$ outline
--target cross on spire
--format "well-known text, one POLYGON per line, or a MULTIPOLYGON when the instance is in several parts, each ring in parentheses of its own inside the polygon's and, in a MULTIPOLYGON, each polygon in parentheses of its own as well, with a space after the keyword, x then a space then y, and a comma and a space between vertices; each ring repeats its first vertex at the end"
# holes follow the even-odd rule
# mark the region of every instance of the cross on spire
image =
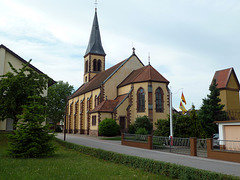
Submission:
POLYGON ((150 51, 148 54, 148 65, 150 65, 150 51))
POLYGON ((95 6, 95 10, 97 13, 97 4, 98 6, 97 0, 95 0, 95 4, 94 2, 95 6))

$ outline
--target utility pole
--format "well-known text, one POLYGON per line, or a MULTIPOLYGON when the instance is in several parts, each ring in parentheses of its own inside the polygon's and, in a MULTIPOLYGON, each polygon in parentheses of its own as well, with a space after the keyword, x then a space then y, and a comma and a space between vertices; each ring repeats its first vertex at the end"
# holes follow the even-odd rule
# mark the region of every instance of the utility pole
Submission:
POLYGON ((170 142, 172 146, 173 144, 173 130, 172 115, 172 96, 171 87, 170 87, 169 91, 169 95, 170 101, 169 99, 170 103, 170 111, 169 109, 170 113, 170 142))

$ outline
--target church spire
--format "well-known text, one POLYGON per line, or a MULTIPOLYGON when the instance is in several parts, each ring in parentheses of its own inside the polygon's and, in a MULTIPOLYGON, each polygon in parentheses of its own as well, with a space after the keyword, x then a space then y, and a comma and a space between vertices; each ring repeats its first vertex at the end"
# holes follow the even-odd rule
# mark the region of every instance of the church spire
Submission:
POLYGON ((104 56, 106 55, 103 48, 101 41, 100 31, 98 21, 97 15, 97 11, 95 9, 95 14, 92 27, 91 33, 87 49, 85 55, 86 57, 89 54, 103 55, 104 56))

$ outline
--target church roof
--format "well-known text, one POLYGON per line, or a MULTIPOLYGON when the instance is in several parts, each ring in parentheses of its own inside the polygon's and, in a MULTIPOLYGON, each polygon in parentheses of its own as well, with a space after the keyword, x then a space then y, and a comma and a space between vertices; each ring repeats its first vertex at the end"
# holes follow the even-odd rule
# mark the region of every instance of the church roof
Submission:
POLYGON ((123 101, 127 95, 128 94, 119 96, 114 100, 105 100, 101 103, 94 109, 90 112, 92 113, 97 112, 113 112, 114 110, 117 106, 117 105, 123 101))
POLYGON ((94 79, 92 79, 88 82, 79 87, 71 96, 70 98, 72 98, 80 95, 95 89, 99 88, 103 83, 107 79, 125 62, 125 60, 121 62, 104 71, 99 73, 92 78, 94 79))
POLYGON ((111 78, 118 70, 134 56, 138 59, 140 63, 142 63, 135 54, 132 54, 130 57, 124 60, 108 69, 104 71, 99 73, 92 78, 89 82, 85 83, 76 90, 69 98, 70 99, 85 93, 96 89, 101 87, 102 83, 103 84, 111 78))
POLYGON ((92 27, 91 33, 87 49, 85 55, 85 56, 89 54, 90 53, 92 54, 103 55, 105 56, 106 55, 103 48, 101 41, 100 30, 98 22, 97 13, 95 10, 95 14, 92 27))
POLYGON ((237 83, 239 89, 240 87, 237 77, 233 68, 229 68, 227 69, 216 71, 214 76, 213 79, 216 79, 217 87, 218 88, 222 89, 223 88, 227 88, 230 77, 233 72, 234 77, 235 76, 237 83))
POLYGON ((150 65, 148 65, 133 71, 130 75, 126 77, 126 79, 117 87, 121 87, 130 84, 140 82, 145 82, 149 81, 158 82, 169 83, 169 81, 162 76, 157 70, 150 65))

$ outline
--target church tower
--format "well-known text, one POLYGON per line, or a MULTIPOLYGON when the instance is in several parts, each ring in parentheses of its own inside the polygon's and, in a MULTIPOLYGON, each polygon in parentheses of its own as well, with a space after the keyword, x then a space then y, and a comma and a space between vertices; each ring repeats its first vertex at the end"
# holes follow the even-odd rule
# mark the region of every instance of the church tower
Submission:
POLYGON ((97 11, 95 8, 95 13, 93 22, 92 27, 91 33, 88 45, 86 52, 84 56, 84 78, 83 82, 85 83, 90 81, 96 74, 105 70, 105 57, 106 55, 103 48, 101 41, 100 31, 98 21, 97 15, 97 11))

